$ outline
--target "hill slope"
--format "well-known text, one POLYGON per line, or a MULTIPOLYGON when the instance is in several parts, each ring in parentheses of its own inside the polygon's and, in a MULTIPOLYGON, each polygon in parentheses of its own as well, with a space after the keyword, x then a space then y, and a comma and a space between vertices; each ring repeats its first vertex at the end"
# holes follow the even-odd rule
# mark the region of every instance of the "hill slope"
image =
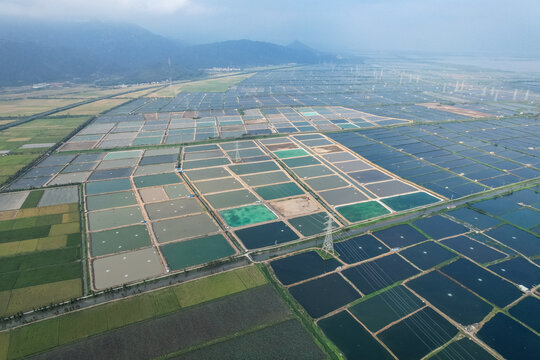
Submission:
POLYGON ((126 24, 115 24, 95 22, 52 24, 32 24, 10 23, 5 21, 0 23, 0 86, 71 80, 76 81, 135 82, 160 81, 168 78, 179 79, 200 75, 203 68, 233 66, 237 67, 271 65, 290 63, 314 63, 334 59, 331 55, 322 54, 302 44, 293 46, 283 46, 262 42, 245 40, 231 41, 200 45, 188 46, 178 41, 154 34, 138 26, 126 24))

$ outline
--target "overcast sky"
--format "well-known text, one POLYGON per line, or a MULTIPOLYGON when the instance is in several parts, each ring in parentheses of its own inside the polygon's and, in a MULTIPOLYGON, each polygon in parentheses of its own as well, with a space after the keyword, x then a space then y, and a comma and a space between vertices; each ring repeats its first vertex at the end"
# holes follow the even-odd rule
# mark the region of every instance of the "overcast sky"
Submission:
POLYGON ((314 0, 0 0, 0 16, 55 20, 95 20, 128 22, 140 25, 154 32, 193 43, 209 42, 233 39, 247 39, 268 41, 285 44, 297 39, 317 48, 334 51, 393 50, 467 52, 486 52, 507 53, 511 55, 540 55, 540 0, 314 0))

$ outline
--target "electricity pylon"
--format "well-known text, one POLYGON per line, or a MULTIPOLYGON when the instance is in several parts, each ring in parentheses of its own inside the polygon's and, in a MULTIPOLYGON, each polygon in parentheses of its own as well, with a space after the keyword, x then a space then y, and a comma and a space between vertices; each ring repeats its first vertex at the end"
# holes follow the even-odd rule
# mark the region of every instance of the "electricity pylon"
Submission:
POLYGON ((327 216, 326 225, 326 232, 323 244, 322 250, 326 252, 326 253, 333 254, 334 252, 334 247, 332 234, 333 226, 332 228, 333 223, 332 219, 330 215, 327 216))
POLYGON ((243 160, 242 159, 239 152, 239 145, 238 141, 236 141, 235 156, 235 163, 239 163, 243 160))

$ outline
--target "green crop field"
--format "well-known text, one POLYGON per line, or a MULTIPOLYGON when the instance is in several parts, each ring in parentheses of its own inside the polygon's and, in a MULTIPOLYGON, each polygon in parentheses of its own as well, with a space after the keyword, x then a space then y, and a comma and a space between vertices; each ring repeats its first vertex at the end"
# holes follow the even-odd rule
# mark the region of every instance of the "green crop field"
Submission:
POLYGON ((267 282, 263 275, 254 267, 249 267, 239 271, 229 272, 202 279, 197 282, 191 282, 175 288, 175 292, 182 307, 186 307, 221 297, 250 288, 262 285, 267 282))
POLYGON ((35 190, 37 191, 32 191, 26 199, 21 208, 25 209, 26 208, 33 208, 37 206, 44 192, 44 190, 35 190))
POLYGON ((180 85, 172 85, 147 96, 168 97, 175 96, 180 92, 192 92, 196 93, 201 92, 225 92, 231 87, 238 84, 253 75, 253 73, 248 74, 234 75, 208 79, 179 84, 180 85))
POLYGON ((106 99, 100 100, 87 104, 82 105, 74 108, 57 113, 55 116, 61 116, 68 115, 66 116, 89 115, 96 115, 114 107, 118 106, 130 100, 128 99, 118 98, 120 99, 106 99))
POLYGON ((8 332, 3 332, 5 333, 0 333, 0 359, 5 359, 7 356, 7 354, 9 346, 9 342, 10 336, 8 332))
POLYGON ((58 303, 81 295, 82 282, 80 278, 54 282, 53 282, 11 290, 11 292, 3 292, 4 296, 8 295, 9 304, 6 304, 5 313, 10 314, 16 313, 20 311, 26 311, 33 308, 33 307, 47 305, 51 303, 58 303))
POLYGON ((67 117, 38 119, 21 125, 10 128, 0 132, 0 150, 10 150, 8 154, 0 157, 0 185, 4 183, 9 177, 40 156, 49 149, 47 148, 41 148, 21 149, 21 146, 28 144, 49 143, 57 143, 65 137, 71 132, 86 121, 88 117, 82 116, 77 117, 67 117))
MULTIPOLYGON (((236 293, 186 309, 180 309, 164 316, 156 316, 130 325, 109 330, 91 337, 68 343, 64 343, 67 339, 61 335, 78 327, 86 327, 86 323, 72 323, 68 327, 63 321, 64 316, 47 321, 36 331, 57 331, 57 335, 47 336, 47 342, 39 342, 41 350, 33 346, 28 347, 33 353, 46 351, 37 355, 35 359, 46 358, 63 359, 82 358, 90 353, 96 358, 110 358, 112 348, 116 352, 112 357, 120 359, 141 358, 154 358, 191 350, 197 346, 232 341, 239 336, 272 327, 277 324, 286 324, 290 319, 297 324, 295 329, 289 332, 283 327, 282 331, 290 335, 292 340, 289 344, 292 355, 297 352, 318 354, 309 358, 320 358, 324 356, 308 334, 293 316, 289 308, 269 284, 236 293)), ((33 331, 18 328, 11 332, 7 358, 11 359, 29 355, 26 351, 23 341, 30 335, 40 336, 33 331)), ((100 322, 91 321, 91 327, 105 329, 96 324, 107 322, 105 318, 98 318, 100 322)), ((281 338, 288 342, 289 338, 281 338)))
POLYGON ((17 88, 15 92, 13 88, 8 88, 0 89, 0 100, 9 101, 7 100, 44 99, 86 99, 111 95, 137 89, 147 87, 144 85, 138 85, 126 87, 97 87, 93 85, 83 84, 74 86, 60 87, 53 86, 46 88, 35 89, 29 86, 17 88))
MULTIPOLYGON (((138 85, 126 87, 98 87, 90 85, 76 85, 78 86, 60 87, 53 86, 46 88, 34 89, 30 87, 22 87, 15 90, 11 88, 0 89, 0 118, 29 116, 86 100, 123 93, 132 90, 133 92, 122 96, 122 98, 129 99, 141 96, 155 89, 151 89, 136 91, 149 85, 138 85)), ((72 109, 71 115, 75 115, 82 114, 86 115, 95 114, 114 106, 118 105, 126 100, 113 99, 112 101, 106 100, 98 100, 95 105, 91 104, 85 105, 72 109)))
MULTIPOLYGON (((47 320, 20 327, 10 331, 0 332, 0 343, 4 342, 9 344, 4 348, 9 349, 4 354, 0 351, 0 359, 13 359, 26 356, 102 333, 116 329, 138 322, 151 319, 183 309, 266 284, 266 279, 255 266, 250 266, 185 283, 164 289, 146 293, 122 300, 71 313, 47 320), (39 341, 28 341, 33 337, 39 337, 39 341)), ((2 299, 0 294, 0 307, 2 299)))
POLYGON ((75 103, 81 100, 77 99, 17 99, 13 100, 0 100, 0 117, 27 116, 36 114, 75 103))
POLYGON ((19 210, 0 211, 0 218, 6 219, 0 222, 0 317, 42 306, 67 300, 82 295, 81 243, 78 204, 63 204, 51 206, 36 207, 43 194, 41 189, 29 193, 19 210))
POLYGON ((26 326, 15 329, 10 335, 10 340, 8 354, 8 358, 18 358, 45 349, 50 348, 52 344, 58 343, 58 319, 52 319, 54 320, 40 322, 36 323, 31 326, 26 326))

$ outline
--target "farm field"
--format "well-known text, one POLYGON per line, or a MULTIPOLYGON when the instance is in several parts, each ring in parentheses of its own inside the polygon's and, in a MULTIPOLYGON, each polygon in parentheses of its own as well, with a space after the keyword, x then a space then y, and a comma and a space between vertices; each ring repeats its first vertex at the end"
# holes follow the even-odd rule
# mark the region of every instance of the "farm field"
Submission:
POLYGON ((114 107, 119 106, 130 100, 126 99, 118 98, 120 99, 106 99, 100 100, 87 104, 82 105, 68 110, 65 110, 55 114, 55 116, 69 116, 92 115, 96 115, 101 113, 114 107))
POLYGON ((29 116, 75 103, 81 101, 77 99, 66 99, 60 98, 58 99, 26 99, 4 100, 0 100, 0 117, 14 117, 29 116))
MULTIPOLYGON (((29 116, 79 102, 84 100, 122 93, 132 90, 135 95, 137 89, 148 87, 143 85, 138 85, 126 87, 99 87, 81 84, 68 86, 58 85, 53 85, 42 88, 35 89, 27 87, 0 89, 0 118, 8 118, 25 116, 29 116)), ((89 115, 88 110, 95 109, 95 106, 89 105, 83 105, 84 107, 89 106, 84 113, 80 113, 73 108, 71 115, 89 115)), ((98 107, 102 107, 107 103, 105 99, 98 107)), ((138 96, 144 95, 148 90, 143 91, 138 96)), ((113 103, 121 104, 118 100, 113 100, 113 103)))
MULTIPOLYGON (((116 343, 115 358, 121 359, 163 356, 185 356, 190 358, 202 353, 215 354, 217 342, 220 351, 228 351, 238 344, 244 344, 243 350, 248 357, 261 353, 259 345, 264 338, 270 336, 282 342, 289 354, 297 354, 302 358, 316 358, 323 359, 327 357, 293 315, 271 286, 267 285, 264 277, 254 265, 160 290, 147 293, 116 302, 79 311, 7 332, 0 333, 0 337, 8 346, 3 359, 15 359, 38 353, 37 358, 48 358, 67 359, 100 349, 104 356, 110 356, 110 348, 99 344, 116 343), (279 333, 290 333, 292 343, 280 339, 279 333), (27 343, 28 336, 40 337, 40 342, 27 343), (212 332, 205 331, 204 323, 212 324, 212 332), (172 338, 166 334, 183 334, 172 338)), ((277 354, 281 351, 267 346, 265 350, 277 354)))
MULTIPOLYGON (((86 121, 89 117, 67 117, 63 118, 50 118, 40 119, 4 130, 0 134, 0 151, 7 152, 0 157, 0 185, 4 183, 8 178, 40 156, 62 139, 86 121)), ((43 185, 39 183, 36 187, 43 185)))
POLYGON ((170 85, 158 91, 151 95, 157 97, 166 97, 177 96, 179 92, 193 93, 216 92, 226 92, 230 87, 234 86, 248 78, 254 75, 254 73, 250 74, 246 74, 226 76, 213 78, 197 81, 182 83, 178 85, 170 85))
POLYGON ((84 84, 70 84, 58 85, 57 84, 39 88, 34 88, 29 86, 11 87, 0 89, 0 99, 5 100, 13 99, 36 98, 66 98, 81 99, 111 95, 127 91, 131 89, 136 90, 145 87, 144 85, 139 85, 129 86, 127 89, 123 87, 98 87, 94 85, 84 84))
POLYGON ((47 305, 64 301, 81 296, 83 289, 82 278, 80 220, 78 188, 73 187, 0 194, 0 316, 4 317, 47 305))

